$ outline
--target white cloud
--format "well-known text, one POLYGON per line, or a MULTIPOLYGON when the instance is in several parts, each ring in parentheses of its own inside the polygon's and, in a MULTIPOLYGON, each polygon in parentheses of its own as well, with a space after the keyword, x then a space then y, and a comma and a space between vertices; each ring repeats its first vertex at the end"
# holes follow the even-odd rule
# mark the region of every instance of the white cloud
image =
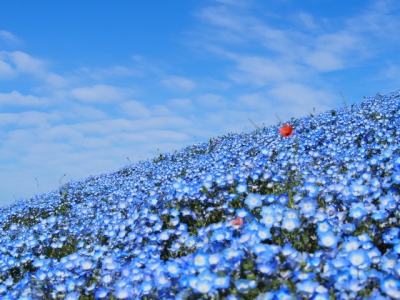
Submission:
POLYGON ((72 144, 78 144, 82 141, 84 137, 83 133, 76 129, 74 125, 70 125, 64 124, 63 125, 51 126, 53 127, 49 128, 41 133, 41 136, 45 141, 50 142, 55 142, 59 140, 62 140, 67 141, 72 147, 72 144))
POLYGON ((100 69, 98 70, 101 75, 108 76, 113 76, 111 77, 120 76, 129 76, 142 75, 142 72, 126 67, 122 66, 113 66, 113 67, 105 69, 100 69))
POLYGON ((316 29, 317 25, 315 23, 314 17, 311 15, 307 13, 302 12, 302 13, 297 14, 297 17, 301 23, 305 28, 314 29, 316 29))
POLYGON ((168 101, 168 105, 172 107, 175 111, 175 109, 180 110, 192 110, 193 108, 192 101, 189 99, 172 99, 168 101))
POLYGON ((34 111, 25 111, 27 112, 13 113, 0 113, 0 124, 4 126, 10 125, 21 126, 23 127, 26 126, 43 127, 48 128, 53 122, 61 120, 61 116, 57 114, 53 113, 49 113, 34 111))
POLYGON ((349 31, 340 31, 332 34, 322 34, 314 41, 315 46, 307 50, 302 52, 304 60, 307 63, 318 71, 324 72, 350 68, 355 64, 363 57, 365 56, 368 51, 364 45, 363 47, 363 38, 357 36, 353 33, 349 31))
POLYGON ((270 99, 267 98, 265 94, 257 93, 251 93, 253 94, 248 94, 239 96, 238 98, 239 102, 238 102, 241 107, 249 109, 256 109, 259 111, 266 108, 266 107, 270 107, 270 99))
POLYGON ((57 74, 51 73, 48 73, 44 74, 43 78, 45 82, 53 87, 63 87, 67 85, 68 83, 68 81, 63 77, 57 74))
POLYGON ((15 51, 8 54, 10 58, 10 59, 13 63, 18 71, 25 73, 36 74, 40 74, 40 76, 43 72, 44 62, 41 60, 34 58, 27 54, 23 52, 19 51, 15 51))
POLYGON ((46 69, 47 62, 43 60, 39 59, 33 57, 28 54, 21 51, 16 51, 10 52, 2 51, 0 54, 0 78, 13 78, 21 74, 27 74, 31 75, 40 80, 44 81, 45 84, 57 87, 65 86, 67 84, 67 80, 61 76, 48 71, 46 69))
POLYGON ((322 112, 332 108, 332 106, 336 97, 333 96, 327 92, 322 90, 318 90, 300 83, 283 83, 274 88, 270 89, 267 93, 272 100, 273 98, 275 103, 279 102, 279 106, 283 116, 290 117, 294 117, 296 118, 304 116, 315 107, 317 112, 322 112))
POLYGON ((50 104, 50 102, 47 98, 39 97, 31 95, 23 95, 16 91, 14 91, 10 93, 0 93, 0 106, 4 105, 17 106, 46 106, 50 104))
POLYGON ((1 55, 0 58, 0 79, 13 78, 16 74, 15 70, 7 63, 5 61, 1 60, 1 55))
POLYGON ((400 25, 400 21, 398 17, 398 13, 400 6, 398 1, 388 0, 381 0, 377 1, 371 1, 370 5, 363 9, 363 13, 348 19, 346 22, 348 29, 356 33, 367 34, 370 36, 372 42, 376 42, 376 39, 380 39, 384 38, 387 43, 391 41, 398 41, 400 34, 399 30, 400 25))
POLYGON ((118 101, 124 98, 128 91, 112 86, 99 84, 91 87, 87 87, 77 88, 71 90, 71 95, 76 98, 84 102, 97 103, 106 103, 118 101))
POLYGON ((234 85, 226 80, 220 80, 212 78, 205 78, 202 82, 202 88, 206 90, 210 90, 227 91, 234 85))
POLYGON ((64 105, 52 111, 56 113, 63 117, 63 119, 67 119, 76 122, 80 122, 83 120, 91 121, 96 120, 106 119, 110 117, 109 111, 99 109, 95 107, 88 105, 84 105, 72 103, 68 103, 68 109, 63 109, 64 105))
POLYGON ((357 37, 354 33, 347 31, 343 30, 332 34, 323 34, 318 37, 317 42, 317 48, 322 49, 326 51, 331 51, 335 53, 344 54, 349 51, 356 50, 360 49, 360 44, 362 41, 360 37, 357 37))
POLYGON ((383 71, 382 70, 382 75, 386 78, 393 80, 395 80, 398 82, 400 82, 400 64, 390 64, 389 66, 385 67, 383 71))
POLYGON ((214 0, 214 1, 222 4, 236 6, 240 7, 244 7, 250 5, 251 1, 249 0, 214 0))
POLYGON ((151 115, 151 111, 144 106, 141 102, 137 101, 126 101, 128 102, 124 102, 119 105, 122 113, 127 115, 139 118, 146 118, 150 116, 151 115))
POLYGON ((183 77, 175 76, 170 76, 160 82, 168 88, 172 90, 179 91, 189 91, 193 90, 196 86, 196 85, 193 81, 183 77))
POLYGON ((350 69, 358 66, 374 56, 377 51, 384 51, 375 38, 392 35, 387 39, 398 42, 400 22, 394 12, 400 6, 392 1, 378 1, 354 17, 341 20, 340 25, 335 24, 333 20, 325 19, 303 12, 283 16, 269 14, 257 15, 246 9, 240 11, 231 6, 211 6, 203 9, 196 15, 204 25, 196 34, 191 33, 196 39, 193 43, 196 47, 218 55, 222 58, 237 64, 226 72, 229 79, 237 83, 246 84, 250 83, 258 87, 290 81, 301 81, 308 83, 321 73, 350 69), (241 48, 232 48, 232 42, 240 42, 241 48), (273 20, 268 16, 273 15, 273 20))
POLYGON ((296 64, 285 63, 280 60, 276 60, 258 56, 234 55, 234 59, 237 63, 237 71, 232 72, 227 76, 238 83, 244 83, 259 86, 269 85, 299 77, 301 73, 296 64))
POLYGON ((171 110, 165 105, 160 105, 159 104, 152 106, 151 110, 154 116, 160 117, 163 116, 163 117, 172 116, 173 114, 171 110))
POLYGON ((106 80, 110 78, 123 77, 140 76, 138 77, 144 76, 145 72, 138 69, 134 69, 129 67, 121 66, 117 65, 109 68, 95 68, 93 69, 85 67, 79 69, 77 72, 80 76, 89 77, 96 80, 106 80))
POLYGON ((213 7, 208 7, 201 10, 197 15, 203 22, 210 24, 214 26, 220 27, 238 32, 243 32, 245 20, 244 17, 233 13, 231 9, 227 7, 223 6, 217 6, 219 7, 211 6, 213 7))
POLYGON ((14 44, 20 44, 21 42, 17 37, 10 32, 9 31, 1 30, 0 31, 0 39, 2 39, 4 41, 14 44))
POLYGON ((262 23, 258 20, 253 22, 255 24, 249 24, 246 29, 249 40, 255 40, 256 43, 260 43, 264 47, 273 52, 277 53, 280 57, 284 56, 286 59, 293 58, 296 51, 301 44, 307 41, 307 37, 304 35, 297 32, 293 32, 292 30, 283 30, 278 28, 274 28, 262 23), (302 43, 297 43, 298 40, 302 40, 302 43))
POLYGON ((124 144, 147 143, 153 143, 155 144, 166 141, 169 142, 183 142, 188 139, 188 135, 186 133, 182 133, 177 131, 169 130, 161 130, 151 129, 149 130, 139 131, 134 133, 128 132, 122 132, 116 133, 107 137, 113 144, 117 143, 124 144))
POLYGON ((223 96, 218 95, 214 94, 206 94, 198 96, 197 101, 200 105, 212 108, 223 108, 227 106, 227 104, 223 96))
POLYGON ((314 68, 319 71, 324 71, 322 72, 337 70, 342 69, 344 66, 343 60, 339 56, 327 51, 317 51, 313 53, 310 53, 305 59, 305 60, 308 64, 314 68))

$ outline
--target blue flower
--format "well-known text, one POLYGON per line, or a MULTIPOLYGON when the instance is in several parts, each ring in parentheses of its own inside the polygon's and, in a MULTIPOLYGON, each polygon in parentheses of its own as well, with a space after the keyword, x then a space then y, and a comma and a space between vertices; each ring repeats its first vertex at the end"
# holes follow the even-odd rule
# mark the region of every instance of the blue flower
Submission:
POLYGON ((380 204, 379 206, 381 210, 395 211, 397 207, 397 203, 395 198, 391 195, 387 195, 379 198, 380 204))
POLYGON ((349 216, 355 219, 360 219, 366 215, 366 211, 365 207, 361 204, 362 205, 358 205, 354 203, 352 203, 349 214, 349 216))
POLYGON ((270 228, 266 227, 262 227, 261 229, 260 227, 257 233, 257 236, 262 240, 271 239, 272 236, 270 232, 270 228))
POLYGON ((212 290, 213 286, 213 284, 211 281, 205 280, 197 280, 195 287, 193 288, 196 293, 204 294, 208 293, 212 290))
POLYGON ((292 295, 290 294, 290 290, 285 286, 283 285, 282 287, 282 284, 279 290, 275 292, 276 299, 282 300, 286 300, 293 299, 292 295))
POLYGON ((311 296, 314 292, 316 288, 320 285, 318 282, 313 281, 309 279, 307 279, 296 284, 297 291, 300 293, 306 294, 307 296, 311 296))
POLYGON ((258 255, 263 252, 270 251, 270 249, 269 245, 265 244, 261 244, 259 243, 252 246, 252 252, 258 255))
POLYGON ((334 287, 338 290, 343 290, 346 284, 351 278, 351 276, 348 270, 341 270, 343 271, 338 271, 336 275, 334 277, 334 287))
POLYGON ((392 181, 397 184, 400 184, 400 173, 398 170, 396 173, 395 171, 392 175, 392 181))
POLYGON ((70 292, 72 293, 68 293, 65 297, 64 299, 67 300, 78 300, 80 295, 80 293, 78 292, 70 292))
POLYGON ((193 248, 196 244, 197 240, 194 236, 190 236, 185 242, 185 246, 190 249, 191 248, 193 248))
POLYGON ((165 274, 162 267, 158 267, 154 275, 154 281, 155 285, 158 290, 162 290, 164 288, 170 288, 171 284, 170 278, 165 274))
POLYGON ((201 251, 199 252, 197 252, 194 256, 193 264, 196 269, 205 268, 209 267, 209 256, 208 254, 201 251))
POLYGON ((387 219, 388 215, 388 213, 387 212, 383 210, 381 210, 374 212, 371 216, 371 218, 377 221, 383 221, 387 219))
POLYGON ((323 233, 318 234, 318 244, 323 247, 332 248, 330 249, 335 248, 339 240, 339 236, 335 236, 333 232, 332 231, 328 231, 323 233))
POLYGON ((333 227, 329 222, 328 220, 324 220, 324 221, 317 222, 317 228, 316 230, 317 234, 320 234, 325 232, 330 231, 334 228, 333 227))
POLYGON ((382 270, 390 274, 392 273, 394 267, 397 263, 398 259, 397 260, 397 255, 395 255, 391 253, 387 254, 386 254, 381 257, 381 266, 382 270))
POLYGON ((243 219, 244 218, 251 215, 250 214, 245 208, 240 208, 242 209, 237 209, 236 212, 236 216, 237 216, 243 219))
MULTIPOLYGON (((132 288, 128 287, 123 287, 121 288, 117 288, 114 293, 114 296, 118 299, 130 299, 132 296, 132 288)), ((147 294, 145 291, 143 294, 147 294)))
POLYGON ((100 288, 96 290, 95 294, 95 298, 98 299, 103 299, 107 297, 110 292, 109 289, 104 288, 100 288))
POLYGON ((392 245, 399 243, 400 228, 390 228, 388 229, 386 229, 382 236, 383 241, 388 244, 394 244, 392 245))
POLYGON ((263 206, 261 210, 261 214, 262 216, 269 215, 273 215, 274 213, 274 206, 263 206))
POLYGON ((210 238, 211 241, 223 242, 227 237, 227 233, 225 229, 218 229, 213 232, 211 237, 210 238))
POLYGON ((395 299, 399 299, 400 297, 400 281, 391 275, 386 277, 380 282, 380 288, 382 291, 383 292, 389 296, 395 299))
POLYGON ((264 215, 264 216, 260 221, 260 223, 264 224, 268 229, 272 227, 277 221, 274 215, 270 214, 272 215, 264 215))
POLYGON ((107 285, 113 281, 113 278, 111 274, 106 274, 101 278, 101 282, 106 285, 107 285))
POLYGON ((284 213, 284 218, 287 219, 298 219, 298 212, 296 210, 292 209, 286 209, 284 213))
POLYGON ((368 186, 356 183, 357 182, 352 182, 350 186, 350 190, 353 195, 358 197, 359 196, 363 196, 367 194, 369 190, 368 186))
POLYGON ((262 204, 261 195, 257 194, 249 193, 245 201, 245 204, 251 209, 255 209, 253 208, 260 207, 262 204))
POLYGON ((276 196, 273 194, 269 194, 265 196, 265 200, 264 201, 270 204, 274 203, 276 200, 276 196))
POLYGON ((211 282, 215 280, 217 277, 218 276, 213 273, 209 271, 211 270, 206 269, 204 270, 198 275, 198 279, 201 280, 206 280, 211 282))
POLYGON ((236 190, 239 194, 246 193, 247 193, 247 185, 245 184, 239 184, 236 188, 236 190))
POLYGON ((228 289, 230 285, 231 276, 227 276, 221 277, 219 276, 215 278, 213 283, 215 288, 218 289, 228 289))
POLYGON ((292 232, 300 226, 300 223, 298 219, 297 218, 295 219, 284 218, 282 222, 282 228, 288 231, 288 232, 292 232))
POLYGON ((360 291, 365 289, 365 286, 359 281, 361 280, 355 279, 354 278, 348 281, 348 282, 344 284, 344 289, 345 289, 354 293, 356 293, 360 292, 360 291))
POLYGON ((280 194, 277 198, 277 202, 281 205, 284 206, 287 204, 288 204, 289 198, 287 193, 282 193, 284 194, 280 194))
POLYGON ((349 234, 353 233, 354 232, 356 228, 354 224, 352 223, 346 223, 342 225, 342 229, 344 233, 349 234))
POLYGON ((224 255, 227 260, 232 260, 236 261, 240 259, 243 255, 244 257, 244 252, 241 250, 236 250, 228 248, 229 249, 227 249, 223 251, 224 255))
POLYGON ((56 286, 55 284, 55 289, 57 292, 61 292, 61 293, 66 291, 66 287, 65 284, 57 284, 56 286))
POLYGON ((253 280, 243 279, 239 279, 234 282, 236 289, 241 293, 245 293, 252 289, 255 289, 257 285, 257 282, 253 280))
POLYGON ((205 181, 212 182, 213 178, 213 174, 211 173, 207 173, 204 178, 205 181))
MULTIPOLYGON (((259 263, 256 268, 257 268, 258 271, 266 275, 271 275, 275 273, 276 271, 276 263, 270 263, 262 262, 264 263, 259 263)), ((265 256, 261 256, 262 258, 265 256)))
POLYGON ((355 250, 360 248, 361 244, 358 238, 357 237, 349 236, 351 237, 347 237, 345 241, 342 243, 341 248, 346 251, 349 252, 353 250, 355 250))
POLYGON ((371 261, 366 250, 362 249, 357 249, 349 252, 347 258, 352 265, 360 269, 365 269, 369 267, 371 262, 371 261))
POLYGON ((317 203, 314 199, 310 198, 306 198, 302 199, 299 205, 300 210, 304 217, 308 218, 315 214, 315 210, 317 209, 317 203))
POLYGON ((165 269, 171 277, 175 278, 179 277, 180 273, 180 269, 179 265, 175 262, 171 261, 168 261, 165 266, 165 269))
POLYGON ((313 183, 308 182, 304 184, 304 188, 307 190, 308 194, 309 197, 313 197, 317 196, 317 195, 319 191, 319 187, 314 185, 313 183))
POLYGON ((270 156, 271 152, 271 150, 267 148, 262 148, 261 151, 262 154, 266 156, 270 156))
POLYGON ((92 260, 86 259, 84 259, 79 262, 81 267, 82 267, 83 270, 89 270, 94 266, 92 260))
MULTIPOLYGON (((140 285, 139 289, 143 295, 149 295, 153 289, 154 288, 154 284, 153 281, 143 281, 140 285)), ((129 297, 130 297, 130 288, 124 288, 119 291, 121 291, 121 295, 125 296, 125 298, 119 298, 120 299, 125 299, 129 297)), ((118 297, 117 294, 116 296, 117 290, 115 294, 114 294, 118 299, 118 297)))
POLYGON ((160 217, 156 214, 147 214, 147 218, 148 222, 152 224, 156 222, 160 222, 160 217))
POLYGON ((297 257, 298 253, 298 251, 292 247, 290 243, 286 243, 282 249, 281 253, 286 257, 293 258, 293 259, 297 257))

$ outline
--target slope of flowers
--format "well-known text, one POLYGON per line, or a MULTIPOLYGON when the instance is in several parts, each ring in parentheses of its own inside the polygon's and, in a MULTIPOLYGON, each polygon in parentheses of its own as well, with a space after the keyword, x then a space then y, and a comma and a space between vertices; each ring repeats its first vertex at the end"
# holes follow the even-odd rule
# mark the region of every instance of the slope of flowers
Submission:
POLYGON ((378 95, 346 108, 328 111, 317 116, 312 115, 283 124, 257 130, 248 134, 229 134, 199 145, 195 145, 123 168, 115 172, 67 183, 58 190, 19 201, 7 207, 0 208, 0 299, 340 299, 400 299, 400 212, 398 208, 400 200, 400 91, 386 95, 378 95))

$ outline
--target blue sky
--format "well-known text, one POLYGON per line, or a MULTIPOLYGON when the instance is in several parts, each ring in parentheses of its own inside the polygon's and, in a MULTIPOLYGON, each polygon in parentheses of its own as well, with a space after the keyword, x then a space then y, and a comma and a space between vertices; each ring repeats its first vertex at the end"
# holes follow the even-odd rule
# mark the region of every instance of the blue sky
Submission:
POLYGON ((284 121, 305 116, 315 109, 317 113, 344 106, 340 89, 348 105, 362 101, 363 97, 400 90, 400 3, 394 0, 359 1, 321 0, 306 1, 284 0, 279 1, 221 0, 118 1, 76 1, 60 2, 37 0, 33 1, 1 1, 0 9, 0 206, 13 203, 17 199, 51 191, 63 183, 117 170, 129 164, 128 156, 132 163, 201 142, 232 132, 249 132, 255 129, 249 119, 259 126, 278 124, 276 114, 284 121))

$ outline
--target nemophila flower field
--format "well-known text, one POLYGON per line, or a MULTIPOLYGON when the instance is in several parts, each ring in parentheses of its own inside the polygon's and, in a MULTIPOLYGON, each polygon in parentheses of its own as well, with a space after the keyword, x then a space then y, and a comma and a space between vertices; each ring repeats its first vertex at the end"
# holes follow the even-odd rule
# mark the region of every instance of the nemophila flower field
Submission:
POLYGON ((58 190, 19 201, 0 210, 0 299, 400 299, 400 213, 399 209, 400 163, 400 91, 385 95, 377 95, 358 104, 256 130, 247 134, 230 134, 168 154, 161 154, 158 158, 137 163, 114 172, 67 183, 58 190))

